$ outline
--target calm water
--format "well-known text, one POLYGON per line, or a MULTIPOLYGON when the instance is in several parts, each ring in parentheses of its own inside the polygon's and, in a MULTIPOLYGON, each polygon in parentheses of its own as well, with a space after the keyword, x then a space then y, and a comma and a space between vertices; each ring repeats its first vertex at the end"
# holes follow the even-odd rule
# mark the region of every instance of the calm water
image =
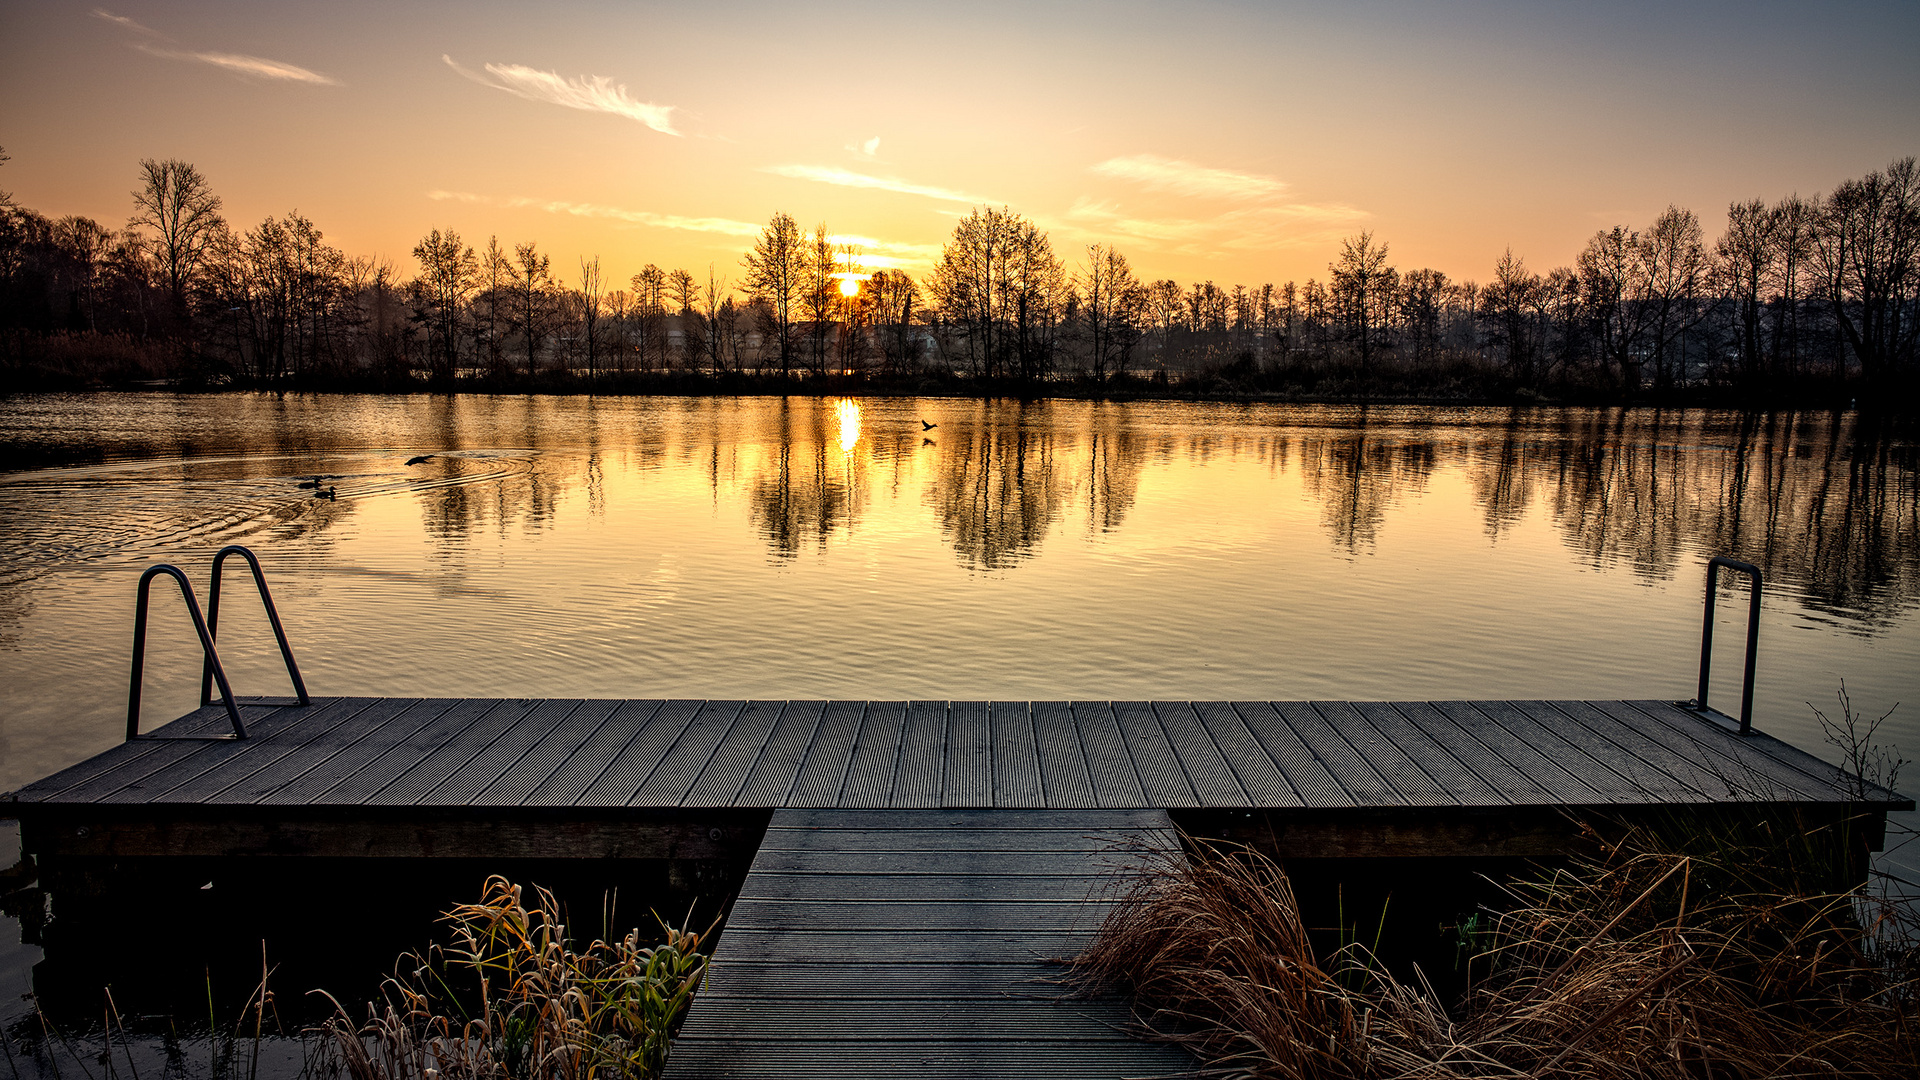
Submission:
MULTIPOLYGON (((1920 755, 1920 510, 1914 441, 1825 414, 1751 417, 1728 413, 865 400, 162 396, 16 397, 0 412, 0 782, 8 790, 116 743, 122 730, 134 579, 152 561, 179 561, 200 583, 213 550, 238 541, 262 554, 309 685, 320 694, 942 698, 1191 698, 1692 697, 1704 558, 1720 552, 1757 562, 1769 573, 1755 723, 1829 757, 1806 702, 1829 709, 1841 681, 1873 716, 1904 700, 1881 735, 1920 755), (324 473, 338 499, 317 500, 297 482, 324 473)), ((198 661, 176 601, 159 603, 145 698, 154 721, 186 711, 197 692, 198 661)), ((245 599, 223 621, 223 654, 240 693, 285 693, 263 622, 245 599)), ((1715 701, 1735 707, 1744 597, 1728 586, 1715 701)), ((0 995, 11 1001, 30 957, 0 926, 0 995)))

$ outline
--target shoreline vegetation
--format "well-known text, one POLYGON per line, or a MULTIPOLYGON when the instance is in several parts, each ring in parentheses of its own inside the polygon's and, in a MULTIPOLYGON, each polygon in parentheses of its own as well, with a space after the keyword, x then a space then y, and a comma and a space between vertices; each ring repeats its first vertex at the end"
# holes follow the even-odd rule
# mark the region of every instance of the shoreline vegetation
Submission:
POLYGON ((1642 229, 1620 224, 1594 233, 1573 264, 1536 273, 1509 249, 1484 283, 1393 265, 1388 244, 1366 231, 1342 241, 1323 279, 1250 285, 1144 279, 1111 243, 1058 252, 1045 230, 1007 208, 979 207, 959 222, 929 270, 915 277, 853 238, 776 213, 737 262, 694 271, 647 265, 621 283, 596 255, 562 268, 534 242, 469 241, 435 228, 412 249, 413 270, 338 250, 297 210, 249 228, 227 223, 209 179, 183 160, 141 161, 129 219, 118 228, 76 215, 53 220, 0 195, 0 393, 113 389, 640 394, 887 394, 1462 404, 1541 404, 1841 408, 1910 413, 1920 402, 1920 171, 1910 156, 1822 195, 1731 203, 1722 234, 1711 242, 1693 211, 1671 206, 1642 229))

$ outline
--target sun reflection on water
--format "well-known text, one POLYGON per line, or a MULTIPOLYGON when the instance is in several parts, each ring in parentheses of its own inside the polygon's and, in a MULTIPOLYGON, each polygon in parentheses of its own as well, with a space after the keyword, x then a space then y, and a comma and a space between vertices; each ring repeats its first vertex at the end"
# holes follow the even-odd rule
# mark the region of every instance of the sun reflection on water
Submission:
POLYGON ((858 442, 861 436, 862 411, 859 402, 849 399, 842 399, 836 403, 835 410, 838 420, 840 449, 844 453, 850 452, 858 442))

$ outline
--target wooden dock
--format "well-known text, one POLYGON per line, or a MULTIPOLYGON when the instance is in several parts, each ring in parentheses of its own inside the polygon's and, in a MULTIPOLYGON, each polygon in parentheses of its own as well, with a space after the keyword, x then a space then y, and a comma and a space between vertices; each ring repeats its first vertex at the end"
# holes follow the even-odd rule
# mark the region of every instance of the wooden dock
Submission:
POLYGON ((1182 1051, 1128 1037, 1128 1007, 1115 998, 1073 995, 1057 962, 1083 950, 1105 915, 1119 870, 1134 858, 1127 844, 1177 845, 1177 837, 1165 811, 1067 810, 779 810, 774 815, 728 923, 710 978, 676 1039, 666 1075, 672 1080, 829 1076, 913 1076, 931 1080, 1002 1076, 1144 1077, 1176 1074, 1193 1066, 1182 1051))
POLYGON ((327 698, 303 707, 249 698, 242 708, 248 738, 216 739, 229 722, 221 708, 202 709, 0 799, 0 815, 21 819, 23 847, 42 867, 122 865, 166 857, 394 857, 750 859, 754 860, 672 1060, 673 1077, 822 1075, 1165 1075, 1185 1066, 1168 1050, 1123 1039, 1118 1002, 1063 998, 1045 959, 1075 952, 1099 922, 1114 838, 1166 844, 1174 824, 1200 835, 1258 835, 1281 856, 1563 854, 1582 815, 1664 814, 1702 806, 1817 821, 1864 816, 1855 834, 1874 847, 1886 812, 1914 805, 1887 789, 1865 788, 1813 756, 1726 718, 1664 701, 1124 702, 557 700, 327 698))

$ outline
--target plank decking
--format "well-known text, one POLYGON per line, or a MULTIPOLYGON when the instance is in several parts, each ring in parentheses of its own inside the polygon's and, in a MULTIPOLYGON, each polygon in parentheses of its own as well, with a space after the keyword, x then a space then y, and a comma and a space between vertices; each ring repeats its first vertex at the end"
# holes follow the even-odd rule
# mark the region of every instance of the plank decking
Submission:
POLYGON ((729 919, 707 980, 676 1039, 666 1075, 671 1080, 828 1076, 912 1076, 932 1080, 989 1076, 1135 1077, 1172 1075, 1193 1067, 1182 1051, 1129 1038, 1127 1006, 1114 998, 1071 996, 1055 960, 1080 952, 1101 922, 1132 842, 1169 847, 1177 842, 1165 811, 910 810, 777 810, 729 919))
MULTIPOLYGON (((1730 721, 1663 701, 1241 702, 917 702, 332 698, 302 708, 249 702, 247 740, 209 741, 227 722, 219 709, 204 709, 24 788, 11 797, 23 819, 41 808, 167 807, 342 810, 709 809, 733 808, 1370 809, 1689 805, 1725 803, 1841 804, 1859 800, 1836 768, 1765 734, 1738 735, 1730 721)), ((1866 801, 1894 808, 1904 801, 1876 788, 1866 801)))

